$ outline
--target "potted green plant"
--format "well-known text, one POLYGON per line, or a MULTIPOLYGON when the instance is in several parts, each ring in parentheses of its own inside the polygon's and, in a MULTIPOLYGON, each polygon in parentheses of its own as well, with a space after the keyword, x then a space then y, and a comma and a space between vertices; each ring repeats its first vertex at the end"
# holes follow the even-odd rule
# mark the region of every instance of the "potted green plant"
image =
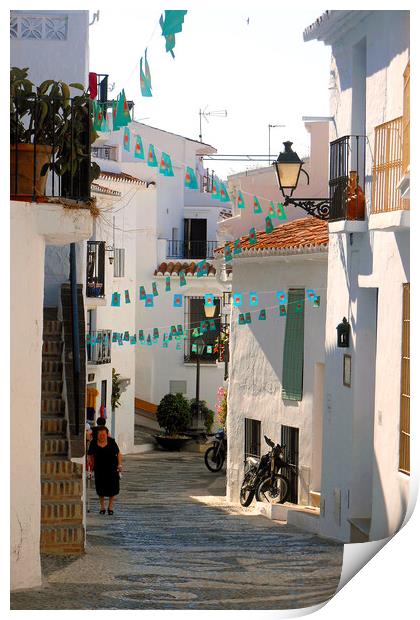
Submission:
MULTIPOLYGON (((33 194, 33 184, 37 195, 44 195, 48 170, 52 170, 60 176, 67 174, 74 175, 89 155, 86 137, 86 126, 90 132, 90 144, 96 139, 97 135, 94 129, 90 111, 91 105, 89 96, 81 84, 72 83, 68 85, 62 81, 46 80, 37 87, 28 79, 28 68, 21 69, 14 67, 10 70, 10 164, 11 192, 15 194, 33 194), (82 91, 81 95, 70 98, 70 88, 82 91)), ((91 163, 90 180, 98 178, 101 168, 95 163, 91 163)))
POLYGON ((121 389, 119 380, 120 378, 120 374, 116 372, 114 368, 112 370, 112 385, 111 402, 111 406, 113 411, 121 405, 120 401, 121 393, 121 389))
POLYGON ((157 408, 156 417, 159 424, 164 430, 165 434, 159 434, 155 436, 156 440, 161 447, 168 450, 180 450, 189 439, 184 433, 191 423, 191 414, 190 405, 187 399, 181 394, 167 394, 161 400, 157 408))

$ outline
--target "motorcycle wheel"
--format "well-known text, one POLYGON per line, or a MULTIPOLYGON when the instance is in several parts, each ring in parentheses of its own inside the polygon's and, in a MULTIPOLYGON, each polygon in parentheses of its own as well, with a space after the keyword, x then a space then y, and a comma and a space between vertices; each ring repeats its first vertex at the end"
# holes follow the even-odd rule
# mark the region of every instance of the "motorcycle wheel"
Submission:
POLYGON ((254 497, 254 489, 249 489, 248 486, 249 481, 251 478, 251 474, 249 473, 245 475, 241 488, 240 493, 240 504, 244 507, 248 507, 251 503, 254 497))
POLYGON ((280 475, 275 475, 272 482, 272 476, 263 479, 258 486, 256 496, 258 501, 265 501, 273 504, 285 502, 288 495, 289 487, 287 479, 280 475))
POLYGON ((217 453, 216 447, 212 446, 206 452, 204 457, 205 463, 208 469, 212 472, 218 472, 222 468, 224 461, 223 455, 217 453))

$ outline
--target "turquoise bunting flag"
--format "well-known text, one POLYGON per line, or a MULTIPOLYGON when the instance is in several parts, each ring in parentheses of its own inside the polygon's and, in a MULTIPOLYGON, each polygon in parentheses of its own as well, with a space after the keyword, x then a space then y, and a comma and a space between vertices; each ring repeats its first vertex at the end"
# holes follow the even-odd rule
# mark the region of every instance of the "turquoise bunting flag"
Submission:
POLYGON ((185 175, 184 186, 189 189, 193 189, 196 190, 198 189, 198 185, 197 178, 195 172, 192 168, 187 166, 185 175))
POLYGON ((159 21, 162 31, 162 35, 165 39, 166 45, 166 52, 170 52, 173 58, 175 58, 173 50, 176 43, 175 38, 175 34, 181 32, 184 20, 187 10, 165 10, 165 18, 162 14, 159 21))
POLYGON ((145 157, 143 144, 141 136, 137 135, 135 144, 134 153, 135 158, 142 159, 144 160, 145 157))

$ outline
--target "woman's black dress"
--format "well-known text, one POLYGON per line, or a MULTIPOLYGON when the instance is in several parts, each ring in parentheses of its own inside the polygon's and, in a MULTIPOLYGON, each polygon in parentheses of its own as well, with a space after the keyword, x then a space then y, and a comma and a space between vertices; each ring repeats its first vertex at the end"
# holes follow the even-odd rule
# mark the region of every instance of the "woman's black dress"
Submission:
POLYGON ((114 439, 108 437, 107 445, 103 447, 98 446, 97 441, 91 441, 88 452, 88 454, 94 457, 95 486, 98 496, 105 497, 112 497, 119 494, 119 475, 117 470, 118 464, 118 460, 117 456, 119 452, 119 448, 114 439))

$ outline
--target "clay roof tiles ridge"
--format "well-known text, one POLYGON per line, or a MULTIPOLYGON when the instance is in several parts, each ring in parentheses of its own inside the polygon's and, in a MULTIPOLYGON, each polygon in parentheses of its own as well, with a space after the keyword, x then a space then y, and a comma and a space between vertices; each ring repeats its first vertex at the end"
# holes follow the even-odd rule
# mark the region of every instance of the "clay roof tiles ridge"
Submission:
MULTIPOLYGON (((279 225, 273 232, 268 234, 264 231, 257 232, 257 243, 252 245, 249 241, 249 235, 240 237, 240 246, 244 255, 251 255, 261 253, 265 254, 290 253, 296 252, 301 253, 305 250, 326 248, 328 244, 328 222, 310 216, 279 225)), ((218 254, 222 253, 225 248, 219 247, 214 251, 218 254)), ((233 252, 233 242, 230 242, 231 248, 233 252)))

